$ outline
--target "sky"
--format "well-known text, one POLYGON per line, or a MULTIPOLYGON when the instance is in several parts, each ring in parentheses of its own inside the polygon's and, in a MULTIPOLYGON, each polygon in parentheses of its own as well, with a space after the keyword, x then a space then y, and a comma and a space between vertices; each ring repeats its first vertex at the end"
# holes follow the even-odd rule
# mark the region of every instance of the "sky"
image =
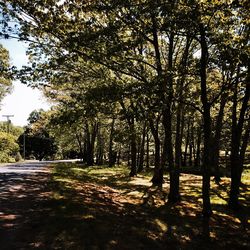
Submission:
MULTIPOLYGON (((48 110, 50 107, 44 96, 43 98, 42 92, 37 89, 33 89, 23 84, 19 81, 13 81, 13 89, 12 93, 6 96, 2 102, 0 108, 0 121, 6 121, 6 117, 2 115, 13 115, 15 116, 10 118, 12 123, 17 126, 23 126, 27 125, 27 119, 32 111, 36 109, 41 109, 48 110)), ((0 42, 9 52, 12 65, 14 65, 18 68, 21 68, 22 66, 27 64, 28 60, 25 52, 28 45, 23 42, 18 41, 15 39, 0 39, 0 42)))

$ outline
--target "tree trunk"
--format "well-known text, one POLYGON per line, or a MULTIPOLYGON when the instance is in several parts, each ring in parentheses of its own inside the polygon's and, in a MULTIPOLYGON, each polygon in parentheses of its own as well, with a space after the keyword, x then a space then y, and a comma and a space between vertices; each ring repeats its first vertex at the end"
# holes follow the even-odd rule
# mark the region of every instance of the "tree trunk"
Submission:
MULTIPOLYGON (((181 149, 182 143, 182 133, 183 129, 181 127, 183 122, 180 120, 184 118, 182 114, 182 106, 183 105, 179 104, 177 110, 177 115, 176 119, 177 119, 176 125, 176 129, 175 146, 175 166, 176 170, 175 171, 178 176, 179 177, 174 178, 174 179, 176 182, 175 186, 179 187, 179 179, 180 169, 182 162, 182 153, 181 149)), ((175 200, 179 200, 180 196, 178 192, 175 196, 179 199, 175 200)), ((173 199, 174 199, 174 197, 170 198, 173 199)))
POLYGON ((130 143, 128 148, 127 155, 127 162, 128 166, 131 166, 131 143, 130 143))
POLYGON ((146 167, 148 170, 150 166, 149 161, 150 160, 149 157, 149 131, 147 131, 147 136, 146 151, 146 167))
MULTIPOLYGON (((136 138, 135 123, 135 119, 132 113, 132 116, 131 113, 127 110, 123 101, 124 100, 120 100, 120 104, 125 114, 129 128, 130 132, 129 136, 130 144, 130 155, 128 152, 128 165, 132 166, 131 167, 131 170, 129 176, 132 177, 136 175, 137 171, 137 164, 136 160, 137 156, 137 147, 136 138), (130 162, 130 157, 131 159, 131 165, 130 162)), ((131 108, 133 105, 133 103, 131 103, 131 108)))
POLYGON ((156 125, 155 126, 152 119, 149 119, 149 123, 150 129, 154 139, 155 149, 154 160, 154 174, 152 180, 151 180, 154 186, 155 185, 161 187, 163 183, 163 170, 160 163, 160 141, 158 131, 158 121, 156 125))
POLYGON ((141 141, 140 152, 138 162, 138 172, 141 172, 143 169, 144 158, 145 150, 145 141, 147 126, 146 121, 145 120, 143 127, 142 139, 141 141))
POLYGON ((131 151, 131 170, 129 176, 132 177, 136 176, 137 172, 137 166, 136 161, 137 151, 136 134, 134 124, 134 118, 131 119, 130 128, 130 135, 131 151))
POLYGON ((87 164, 88 166, 92 166, 94 163, 94 150, 95 142, 97 134, 98 128, 98 123, 94 122, 96 123, 92 124, 91 129, 88 123, 87 121, 86 123, 87 141, 87 164))
POLYGON ((100 127, 97 133, 97 139, 96 154, 96 164, 99 165, 103 165, 103 157, 104 147, 104 143, 101 132, 100 127))
POLYGON ((245 133, 242 140, 242 143, 240 151, 240 163, 241 171, 240 171, 242 175, 244 162, 246 150, 249 142, 250 132, 250 120, 249 118, 245 133))
POLYGON ((207 77, 206 73, 208 56, 208 49, 206 39, 206 35, 204 26, 200 23, 200 41, 201 47, 200 70, 200 78, 201 96, 201 100, 203 107, 203 124, 204 146, 203 164, 202 169, 203 175, 202 188, 203 210, 202 212, 204 217, 210 217, 212 213, 211 205, 210 200, 210 178, 211 172, 210 174, 211 162, 211 122, 210 105, 207 98, 207 77))
POLYGON ((223 123, 224 110, 226 103, 226 101, 227 93, 224 93, 221 97, 221 99, 219 111, 216 121, 215 135, 214 136, 212 139, 213 143, 212 152, 211 154, 212 158, 212 165, 214 169, 215 180, 217 184, 218 183, 220 182, 220 177, 221 175, 219 167, 219 162, 220 144, 221 134, 223 123))
POLYGON ((172 115, 171 114, 170 108, 168 108, 163 115, 163 121, 165 136, 165 142, 167 146, 167 151, 166 149, 167 154, 167 158, 169 167, 170 179, 170 188, 168 198, 168 202, 174 203, 179 201, 180 199, 179 186, 179 169, 175 166, 173 154, 172 134, 172 127, 171 118, 168 118, 172 115))
POLYGON ((82 136, 76 132, 76 138, 79 148, 79 152, 80 160, 83 160, 83 154, 85 153, 83 153, 82 136))
POLYGON ((115 164, 114 154, 113 149, 113 142, 114 130, 115 118, 113 117, 112 119, 110 132, 109 149, 109 162, 108 166, 111 167, 115 164))
POLYGON ((189 147, 189 166, 192 167, 193 163, 192 159, 193 157, 193 146, 191 141, 190 140, 189 147))
POLYGON ((180 101, 177 103, 176 120, 176 127, 175 148, 175 164, 176 170, 179 174, 180 168, 182 164, 182 143, 184 127, 184 106, 181 100, 183 99, 183 92, 184 83, 186 78, 187 70, 187 66, 189 51, 192 39, 188 37, 187 37, 185 49, 182 58, 179 71, 182 76, 180 80, 177 85, 177 90, 179 97, 180 101))
POLYGON ((183 162, 183 166, 187 166, 187 153, 189 142, 190 134, 189 129, 190 131, 190 119, 189 117, 188 124, 188 125, 186 133, 185 147, 184 156, 183 162))
POLYGON ((121 145, 119 145, 119 149, 117 157, 117 165, 120 165, 121 157, 121 145))
POLYGON ((200 151, 201 143, 201 132, 200 128, 198 128, 197 133, 197 141, 196 145, 197 143, 196 150, 196 154, 195 163, 195 167, 199 167, 198 168, 200 167, 201 155, 200 157, 201 149, 200 151))
MULTIPOLYGON (((233 101, 232 124, 232 129, 231 150, 231 154, 230 158, 231 162, 231 182, 229 202, 229 206, 233 209, 237 210, 239 207, 239 201, 238 199, 241 180, 242 167, 243 163, 240 156, 241 140, 245 118, 245 115, 247 111, 250 94, 250 84, 247 80, 246 86, 245 95, 244 95, 239 117, 238 122, 237 121, 237 106, 238 102, 237 101, 238 96, 237 89, 237 82, 235 87, 233 101)), ((248 80, 249 80, 249 66, 248 64, 248 80)), ((239 73, 239 67, 238 70, 239 73)))
POLYGON ((91 138, 89 126, 88 121, 86 121, 86 162, 88 166, 94 165, 93 164, 93 153, 91 147, 91 138))

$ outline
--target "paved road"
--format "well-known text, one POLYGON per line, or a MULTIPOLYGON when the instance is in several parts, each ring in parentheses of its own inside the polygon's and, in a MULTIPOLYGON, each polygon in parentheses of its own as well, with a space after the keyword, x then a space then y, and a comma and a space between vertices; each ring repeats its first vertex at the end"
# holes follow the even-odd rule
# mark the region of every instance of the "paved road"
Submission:
POLYGON ((46 223, 46 219, 51 211, 50 201, 52 196, 49 184, 50 176, 50 166, 52 162, 44 161, 28 161, 28 162, 9 164, 1 164, 0 167, 0 250, 16 250, 39 249, 46 249, 46 246, 42 245, 39 238, 42 230, 41 223, 42 222, 46 223))
POLYGON ((46 207, 45 203, 49 196, 47 185, 49 177, 50 168, 48 166, 48 162, 29 161, 27 162, 12 164, 1 164, 0 167, 0 250, 35 249, 35 225, 38 223, 39 215, 43 213, 46 207))
POLYGON ((27 161, 27 162, 20 163, 6 164, 0 164, 0 171, 1 177, 3 176, 2 174, 14 173, 19 174, 29 174, 43 172, 47 172, 49 168, 45 167, 50 163, 48 162, 31 161, 27 161))
MULTIPOLYGON (((78 161, 78 159, 74 159, 76 160, 68 160, 48 161, 27 161, 19 163, 12 163, 0 164, 0 175, 9 173, 24 174, 40 173, 48 172, 48 167, 47 167, 49 164, 61 162, 71 162, 78 161)), ((1 175, 0 178, 2 177, 1 175)))

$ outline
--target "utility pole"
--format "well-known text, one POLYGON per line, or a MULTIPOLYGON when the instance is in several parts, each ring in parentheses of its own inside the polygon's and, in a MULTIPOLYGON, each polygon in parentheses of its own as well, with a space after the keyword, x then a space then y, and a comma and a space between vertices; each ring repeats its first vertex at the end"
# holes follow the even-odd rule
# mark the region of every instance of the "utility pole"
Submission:
POLYGON ((11 122, 10 117, 14 117, 14 115, 2 115, 2 116, 7 118, 7 133, 11 132, 10 131, 10 124, 11 122))
POLYGON ((25 136, 25 131, 23 134, 23 158, 25 161, 25 155, 26 151, 25 153, 26 148, 24 147, 26 147, 25 143, 26 145, 25 136))

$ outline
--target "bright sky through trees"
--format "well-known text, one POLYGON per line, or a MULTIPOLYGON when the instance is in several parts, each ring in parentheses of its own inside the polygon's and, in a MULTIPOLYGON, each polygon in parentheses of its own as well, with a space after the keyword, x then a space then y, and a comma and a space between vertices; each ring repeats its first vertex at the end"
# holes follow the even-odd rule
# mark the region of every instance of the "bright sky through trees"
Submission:
MULTIPOLYGON (((20 83, 20 81, 14 81, 13 84, 13 89, 12 94, 6 96, 3 101, 1 105, 0 112, 0 120, 5 122, 6 118, 2 115, 15 115, 10 119, 14 125, 18 125, 22 126, 26 125, 29 114, 35 109, 48 109, 49 105, 44 98, 39 90, 30 88, 25 85, 20 83)), ((16 40, 12 39, 7 40, 1 39, 0 43, 9 51, 12 65, 14 65, 20 69, 23 65, 27 64, 27 57, 25 53, 26 48, 27 44, 20 42, 16 40)))

